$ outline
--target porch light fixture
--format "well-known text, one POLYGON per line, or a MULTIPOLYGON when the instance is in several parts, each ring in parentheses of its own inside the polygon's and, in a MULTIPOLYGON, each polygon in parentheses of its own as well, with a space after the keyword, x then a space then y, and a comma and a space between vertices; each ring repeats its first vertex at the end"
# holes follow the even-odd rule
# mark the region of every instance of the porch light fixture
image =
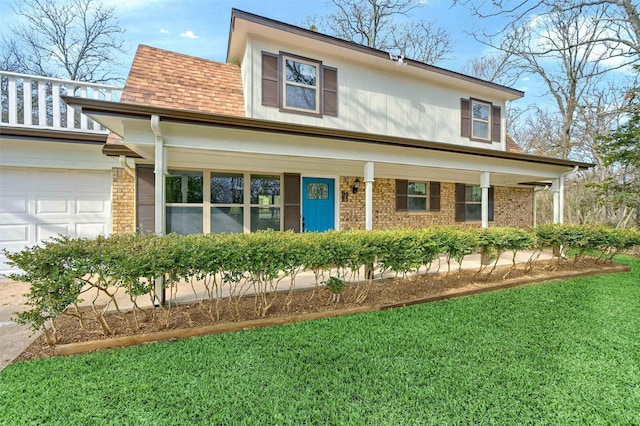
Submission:
POLYGON ((353 185, 352 191, 355 195, 357 193, 360 187, 360 182, 359 178, 356 178, 353 185))

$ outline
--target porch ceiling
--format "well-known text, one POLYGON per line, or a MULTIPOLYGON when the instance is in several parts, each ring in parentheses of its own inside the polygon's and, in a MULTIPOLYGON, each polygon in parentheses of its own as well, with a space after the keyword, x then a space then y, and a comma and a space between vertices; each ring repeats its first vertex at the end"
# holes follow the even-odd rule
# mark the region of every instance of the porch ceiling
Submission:
MULTIPOLYGON (((168 169, 181 169, 231 171, 270 173, 297 173, 310 176, 344 176, 363 177, 365 161, 302 157, 291 155, 275 155, 242 153, 226 151, 215 151, 203 149, 192 149, 173 147, 169 147, 167 151, 168 169)), ((427 166, 406 165, 382 162, 376 162, 374 168, 375 178, 401 179, 479 184, 481 171, 477 171, 427 166)), ((537 176, 533 176, 524 172, 516 174, 491 172, 491 184, 502 186, 517 186, 522 183, 527 183, 547 180, 537 176)), ((147 154, 151 164, 153 159, 153 148, 148 146, 140 150, 147 154)))

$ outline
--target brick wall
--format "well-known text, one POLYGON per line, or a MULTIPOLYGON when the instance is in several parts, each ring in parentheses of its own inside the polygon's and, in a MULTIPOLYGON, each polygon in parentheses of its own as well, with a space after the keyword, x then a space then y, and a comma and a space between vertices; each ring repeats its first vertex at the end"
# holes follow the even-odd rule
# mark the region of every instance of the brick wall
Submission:
POLYGON ((494 194, 494 201, 495 207, 494 214, 495 224, 498 226, 512 226, 524 228, 528 228, 533 226, 533 212, 534 192, 532 188, 496 187, 494 194))
MULTIPOLYGON (((403 211, 397 212, 395 208, 395 180, 376 178, 373 184, 373 229, 381 229, 398 227, 415 228, 421 228, 437 225, 456 225, 480 227, 480 222, 462 223, 455 223, 455 183, 441 183, 441 211, 424 213, 403 211)), ((506 226, 529 227, 533 226, 533 190, 528 188, 496 187, 494 193, 494 221, 489 225, 506 226)), ((340 229, 365 229, 365 188, 364 179, 360 177, 362 183, 358 194, 352 194, 352 188, 355 177, 340 177, 340 200, 342 193, 346 192, 348 196, 348 201, 340 201, 340 229)))
POLYGON ((133 233, 135 230, 135 178, 121 168, 113 168, 112 175, 112 230, 113 234, 133 233))

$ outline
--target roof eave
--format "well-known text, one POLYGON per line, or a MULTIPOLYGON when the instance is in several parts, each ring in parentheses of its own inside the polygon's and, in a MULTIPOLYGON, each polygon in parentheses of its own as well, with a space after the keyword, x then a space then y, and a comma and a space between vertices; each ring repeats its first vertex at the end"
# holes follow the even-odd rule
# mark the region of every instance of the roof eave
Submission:
POLYGON ((526 154, 471 147, 414 139, 329 128, 310 126, 242 117, 205 113, 193 111, 178 110, 169 108, 145 106, 100 100, 63 96, 64 101, 75 107, 81 107, 85 114, 102 114, 115 115, 137 119, 150 119, 152 115, 158 115, 161 121, 214 126, 246 130, 278 133, 303 136, 345 140, 347 141, 389 145, 488 157, 567 167, 577 167, 584 170, 594 167, 594 164, 561 159, 542 157, 526 154))

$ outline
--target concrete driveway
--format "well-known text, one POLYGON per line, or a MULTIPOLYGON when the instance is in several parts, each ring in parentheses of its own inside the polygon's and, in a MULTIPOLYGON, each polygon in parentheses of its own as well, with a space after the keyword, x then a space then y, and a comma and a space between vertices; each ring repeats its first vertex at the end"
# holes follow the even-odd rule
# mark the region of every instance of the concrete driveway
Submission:
POLYGON ((29 283, 16 282, 5 278, 0 278, 0 370, 2 370, 26 348, 39 334, 31 336, 32 332, 28 327, 17 324, 12 320, 16 312, 23 311, 28 308, 25 304, 26 300, 24 294, 29 292, 29 283))

